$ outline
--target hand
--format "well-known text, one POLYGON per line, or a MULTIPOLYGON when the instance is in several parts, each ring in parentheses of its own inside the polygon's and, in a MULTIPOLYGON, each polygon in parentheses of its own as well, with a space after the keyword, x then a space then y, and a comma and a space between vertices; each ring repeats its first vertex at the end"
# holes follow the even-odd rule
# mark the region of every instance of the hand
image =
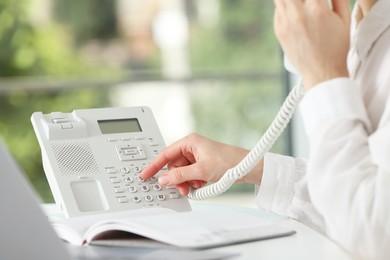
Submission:
MULTIPOLYGON (((159 177, 159 184, 166 186, 170 186, 174 185, 178 188, 179 192, 186 196, 189 192, 189 188, 199 188, 209 182, 213 182, 218 181, 227 170, 237 164, 248 152, 247 150, 214 141, 196 134, 192 134, 173 144, 162 151, 153 162, 145 168, 141 174, 141 178, 148 179, 154 175, 166 165, 168 165, 168 171, 159 177)), ((258 166, 253 169, 250 173, 238 182, 248 182, 256 184, 260 183, 262 172, 262 160, 258 166)))
POLYGON ((333 9, 329 7, 327 0, 274 0, 275 8, 274 26, 276 35, 285 53, 295 67, 301 73, 306 90, 323 81, 339 77, 349 77, 347 66, 347 56, 349 48, 350 15, 349 0, 333 0, 333 9))

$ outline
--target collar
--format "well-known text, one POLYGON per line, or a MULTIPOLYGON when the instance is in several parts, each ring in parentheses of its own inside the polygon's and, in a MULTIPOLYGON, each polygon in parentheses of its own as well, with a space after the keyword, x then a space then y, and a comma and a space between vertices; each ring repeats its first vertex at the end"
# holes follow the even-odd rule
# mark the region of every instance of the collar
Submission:
POLYGON ((373 6, 369 12, 365 15, 359 23, 356 22, 355 17, 358 10, 358 4, 355 5, 352 17, 353 17, 351 32, 352 37, 351 39, 351 43, 356 49, 356 51, 360 59, 362 59, 366 57, 370 51, 373 45, 380 36, 386 29, 390 27, 390 0, 378 0, 373 6))

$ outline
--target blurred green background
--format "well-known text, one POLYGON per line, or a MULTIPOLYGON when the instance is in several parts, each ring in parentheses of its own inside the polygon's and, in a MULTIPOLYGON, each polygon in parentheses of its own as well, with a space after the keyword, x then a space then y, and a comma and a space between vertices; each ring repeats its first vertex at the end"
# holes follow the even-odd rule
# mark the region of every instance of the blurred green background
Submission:
MULTIPOLYGON (((40 149, 30 122, 30 115, 37 110, 46 113, 54 111, 70 112, 74 109, 123 105, 113 102, 112 93, 119 94, 124 85, 129 90, 141 83, 152 82, 160 88, 165 88, 167 83, 179 84, 186 94, 193 123, 180 133, 167 140, 168 144, 175 139, 194 131, 220 141, 251 148, 268 126, 285 97, 285 82, 281 51, 272 31, 273 11, 273 1, 243 0, 196 0, 188 1, 166 0, 162 1, 122 0, 0 0, 0 134, 22 167, 45 202, 53 201, 42 167, 40 149), (177 75, 173 69, 167 72, 166 60, 176 55, 170 44, 182 52, 186 66, 178 66, 177 75), (159 35, 170 31, 168 14, 173 14, 172 35, 165 35, 166 39, 158 39, 159 35), (169 43, 176 37, 181 44, 169 43), (185 28, 186 32, 179 35, 181 28, 185 28), (166 24, 160 27, 159 22, 166 24)), ((274 152, 289 153, 288 136, 284 135, 273 148, 274 152)), ((238 185, 230 192, 246 192, 254 189, 246 185, 238 185)), ((160 95, 151 89, 148 95, 160 95)), ((165 129, 162 135, 168 135, 170 131, 165 129)))

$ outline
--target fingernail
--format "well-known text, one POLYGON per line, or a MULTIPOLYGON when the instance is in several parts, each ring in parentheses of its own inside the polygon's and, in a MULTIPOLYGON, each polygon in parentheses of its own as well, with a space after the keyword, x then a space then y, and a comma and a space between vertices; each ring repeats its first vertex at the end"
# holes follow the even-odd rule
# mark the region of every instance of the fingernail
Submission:
POLYGON ((163 175, 161 176, 160 176, 158 180, 161 185, 168 185, 169 181, 169 180, 168 176, 163 175))

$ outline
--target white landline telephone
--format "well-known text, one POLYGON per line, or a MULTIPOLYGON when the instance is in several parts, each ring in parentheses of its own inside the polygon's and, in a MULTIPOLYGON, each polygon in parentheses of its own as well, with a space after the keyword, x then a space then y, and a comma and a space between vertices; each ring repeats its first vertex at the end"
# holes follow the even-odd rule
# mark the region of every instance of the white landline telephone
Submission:
POLYGON ((151 162, 154 158, 165 146, 163 139, 151 110, 147 107, 123 107, 121 108, 107 108, 75 110, 71 113, 54 112, 49 114, 38 112, 33 113, 31 119, 41 150, 44 170, 57 205, 61 207, 66 216, 70 217, 114 211, 155 207, 164 207, 173 209, 177 211, 190 211, 191 207, 186 197, 182 196, 174 187, 163 187, 158 184, 158 177, 166 168, 149 180, 144 180, 138 176, 143 168, 151 162))

